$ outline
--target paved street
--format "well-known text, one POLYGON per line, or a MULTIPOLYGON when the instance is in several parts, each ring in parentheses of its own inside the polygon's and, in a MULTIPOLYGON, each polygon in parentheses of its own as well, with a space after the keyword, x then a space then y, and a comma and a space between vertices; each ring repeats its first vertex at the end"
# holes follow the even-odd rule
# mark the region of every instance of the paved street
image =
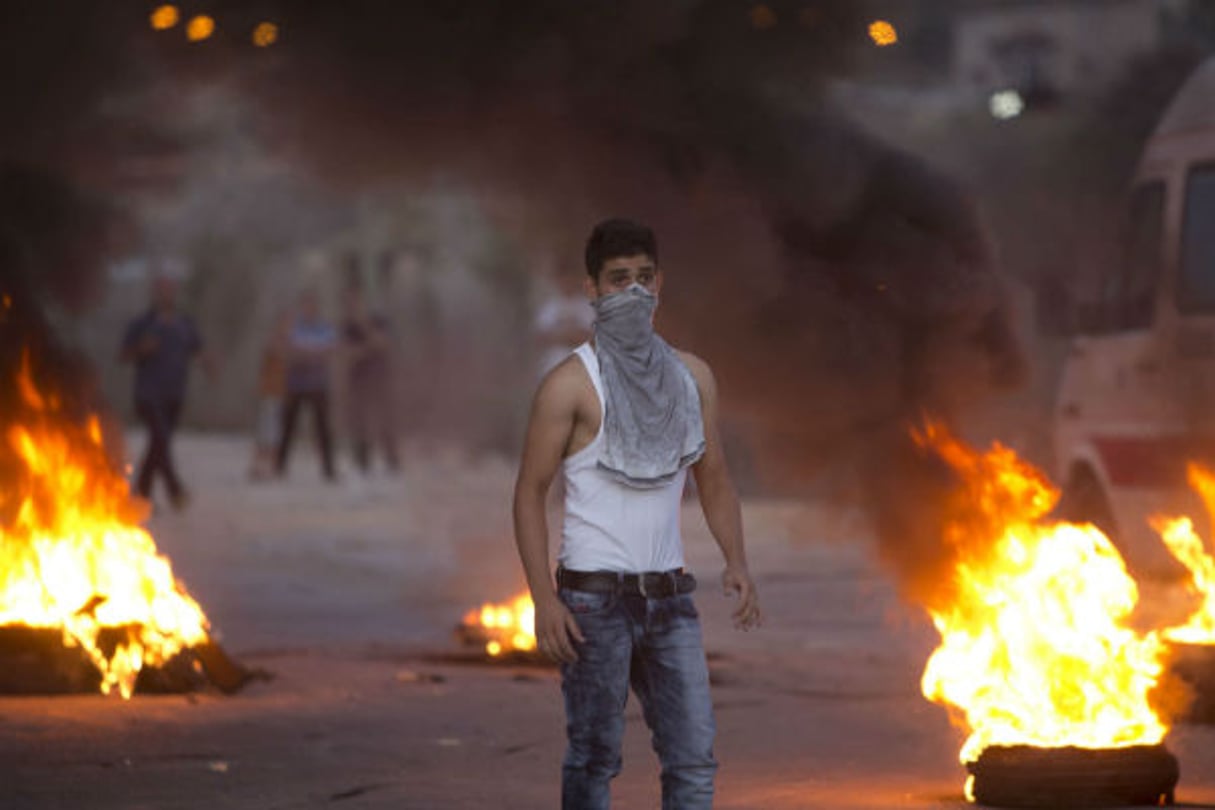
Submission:
MULTIPOLYGON (((436 450, 411 458, 403 477, 326 488, 303 453, 289 483, 250 487, 242 478, 247 451, 242 439, 184 437, 182 466, 198 494, 188 514, 158 514, 151 527, 179 575, 207 610, 227 649, 244 662, 276 673, 236 696, 139 696, 129 702, 95 696, 0 699, 0 807, 7 808, 365 808, 555 808, 564 735, 558 681, 550 667, 487 667, 456 645, 450 632, 466 610, 486 599, 505 601, 523 586, 509 531, 510 465, 436 450)), ((718 723, 719 803, 722 808, 925 808, 961 806, 964 774, 955 757, 963 735, 918 694, 919 671, 934 642, 931 627, 896 601, 889 584, 870 562, 861 523, 828 509, 789 502, 754 501, 746 505, 752 560, 766 612, 764 628, 744 635, 728 626, 729 603, 716 588, 717 553, 693 502, 683 516, 690 562, 703 583, 698 599, 710 652, 718 723)), ((1182 766, 1179 803, 1215 805, 1215 727, 1180 727, 1168 739, 1182 766)), ((657 765, 636 705, 631 704, 617 807, 657 807, 657 765)))

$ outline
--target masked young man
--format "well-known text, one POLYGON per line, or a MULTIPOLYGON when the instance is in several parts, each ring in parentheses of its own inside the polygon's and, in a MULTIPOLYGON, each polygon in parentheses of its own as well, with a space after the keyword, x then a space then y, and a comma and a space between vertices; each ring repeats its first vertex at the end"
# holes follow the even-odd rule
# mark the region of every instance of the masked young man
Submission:
POLYGON ((660 760, 664 810, 712 807, 716 763, 712 751, 714 728, 707 670, 697 615, 691 596, 696 581, 685 571, 679 517, 687 469, 693 470, 705 518, 725 557, 724 589, 739 597, 734 622, 744 629, 759 623, 757 594, 747 567, 739 503, 719 442, 715 382, 708 366, 694 356, 674 350, 654 332, 652 322, 662 282, 653 232, 643 225, 611 219, 596 226, 586 245, 586 289, 595 313, 593 337, 544 377, 533 403, 514 501, 516 539, 535 605, 539 649, 560 662, 569 738, 561 782, 565 810, 597 810, 610 807, 610 780, 620 771, 625 702, 630 685, 640 701, 660 760), (549 567, 545 497, 558 471, 565 484, 564 521, 555 582, 549 567))

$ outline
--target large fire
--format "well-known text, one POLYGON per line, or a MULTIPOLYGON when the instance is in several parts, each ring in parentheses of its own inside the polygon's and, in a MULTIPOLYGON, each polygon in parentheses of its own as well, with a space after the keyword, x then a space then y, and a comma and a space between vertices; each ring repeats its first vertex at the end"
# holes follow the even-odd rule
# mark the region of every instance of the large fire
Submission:
POLYGON ((207 641, 208 624, 201 608, 174 577, 169 561, 157 552, 152 536, 138 526, 145 508, 129 494, 127 482, 109 465, 96 416, 79 425, 64 413, 57 397, 41 392, 33 382, 27 357, 17 380, 22 409, 0 437, 6 446, 0 451, 5 484, 0 494, 0 626, 21 625, 62 630, 65 645, 81 647, 101 673, 101 691, 107 694, 116 688, 124 698, 131 695, 141 667, 162 665, 182 650, 207 641), (103 632, 118 639, 116 643, 102 641, 103 632))
POLYGON ((533 652, 537 645, 534 627, 535 621, 535 610, 533 601, 528 593, 524 592, 505 604, 486 603, 478 610, 472 610, 464 617, 463 628, 474 630, 478 637, 483 637, 485 650, 490 656, 497 657, 510 652, 533 652))
MULTIPOLYGON (((1184 625, 1165 629, 1164 634, 1170 641, 1189 644, 1215 644, 1215 560, 1205 551, 1202 539, 1197 533, 1189 517, 1154 520, 1154 525, 1171 552, 1190 572, 1192 590, 1202 599, 1200 604, 1184 625)), ((1208 470, 1192 464, 1188 470, 1190 486, 1198 492, 1211 516, 1215 520, 1215 476, 1208 470)))
POLYGON ((922 445, 940 455, 957 476, 960 488, 945 519, 944 540, 955 560, 950 581, 941 583, 940 596, 927 607, 942 640, 923 671, 922 690, 927 698, 956 708, 970 733, 961 751, 962 762, 974 762, 987 746, 1020 744, 1041 747, 1112 748, 1160 743, 1168 730, 1148 700, 1163 671, 1164 643, 1156 633, 1138 633, 1125 623, 1138 602, 1137 588, 1111 542, 1093 526, 1051 522, 1045 518, 1059 496, 1039 471, 999 444, 980 454, 932 425, 915 436, 922 445))

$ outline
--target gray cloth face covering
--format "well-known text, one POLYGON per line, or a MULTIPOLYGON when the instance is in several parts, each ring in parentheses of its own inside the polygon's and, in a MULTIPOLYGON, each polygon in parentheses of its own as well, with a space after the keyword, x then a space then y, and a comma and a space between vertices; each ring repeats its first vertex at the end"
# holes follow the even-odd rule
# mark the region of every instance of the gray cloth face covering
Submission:
POLYGON ((637 283, 623 291, 603 296, 592 302, 597 315, 594 325, 594 341, 605 398, 604 441, 597 465, 622 484, 639 489, 661 488, 673 481, 680 471, 699 460, 706 447, 699 392, 694 378, 675 350, 654 332, 652 321, 657 302, 656 296, 637 283))

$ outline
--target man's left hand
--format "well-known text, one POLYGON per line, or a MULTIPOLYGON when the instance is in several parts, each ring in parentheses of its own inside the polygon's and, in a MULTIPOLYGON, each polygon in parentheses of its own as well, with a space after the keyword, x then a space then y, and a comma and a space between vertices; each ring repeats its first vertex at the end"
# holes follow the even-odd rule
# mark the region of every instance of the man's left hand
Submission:
POLYGON ((759 626, 762 622, 756 587, 746 567, 728 566, 723 573, 722 578, 724 592, 727 596, 738 595, 739 605, 732 615, 736 628, 746 630, 759 626))

